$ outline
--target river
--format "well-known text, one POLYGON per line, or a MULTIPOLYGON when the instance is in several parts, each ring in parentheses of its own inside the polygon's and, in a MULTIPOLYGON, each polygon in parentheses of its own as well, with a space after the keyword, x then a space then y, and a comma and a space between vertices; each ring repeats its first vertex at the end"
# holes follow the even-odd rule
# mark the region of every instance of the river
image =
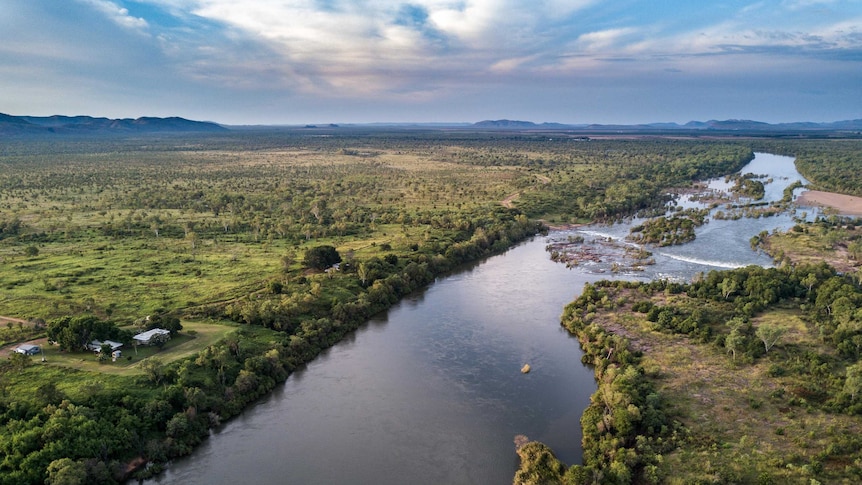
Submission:
MULTIPOLYGON (((290 376, 285 384, 218 430, 189 457, 177 461, 148 484, 286 484, 510 484, 518 463, 512 439, 519 433, 548 444, 566 464, 580 463, 581 455, 579 418, 595 388, 592 372, 580 363, 580 346, 558 324, 563 307, 580 293, 584 283, 611 277, 648 280, 659 277, 689 280, 696 273, 751 264, 770 265, 770 258, 750 250, 749 239, 763 230, 786 229, 793 224, 790 214, 758 219, 714 220, 699 228, 695 242, 671 248, 652 249, 655 264, 638 271, 611 271, 609 260, 569 268, 550 259, 545 245, 578 234, 590 244, 621 248, 632 221, 610 226, 588 226, 534 239, 436 281, 429 288, 408 297, 290 376), (520 368, 528 362, 533 371, 523 375, 520 368)), ((780 199, 784 187, 801 178, 793 167, 793 158, 759 154, 741 173, 770 174, 766 198, 780 199)), ((724 180, 715 180, 710 185, 719 188, 724 180)))

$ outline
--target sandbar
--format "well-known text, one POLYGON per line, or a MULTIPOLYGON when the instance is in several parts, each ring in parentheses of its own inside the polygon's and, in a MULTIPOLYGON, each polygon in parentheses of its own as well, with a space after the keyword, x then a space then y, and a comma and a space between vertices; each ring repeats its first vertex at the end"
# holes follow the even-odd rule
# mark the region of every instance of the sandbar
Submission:
POLYGON ((862 197, 853 196, 821 191, 809 190, 802 193, 795 201, 796 205, 814 207, 812 206, 829 207, 834 208, 838 213, 846 215, 862 215, 862 197))

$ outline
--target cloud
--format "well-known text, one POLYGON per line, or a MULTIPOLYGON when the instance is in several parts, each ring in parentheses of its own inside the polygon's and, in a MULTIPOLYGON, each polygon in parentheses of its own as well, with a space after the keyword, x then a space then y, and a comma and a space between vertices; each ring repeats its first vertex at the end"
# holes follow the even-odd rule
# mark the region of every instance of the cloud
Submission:
POLYGON ((788 8, 792 10, 797 10, 809 8, 815 6, 821 6, 830 5, 836 3, 836 0, 784 0, 780 3, 783 7, 788 8))
MULTIPOLYGON (((295 109, 363 110, 387 109, 396 114, 402 105, 468 113, 484 103, 502 111, 508 105, 541 107, 541 93, 558 93, 545 107, 562 112, 561 95, 576 92, 581 100, 591 85, 594 93, 611 93, 614 100, 645 89, 649 80, 659 80, 656 89, 706 82, 720 81, 750 87, 755 77, 806 81, 860 80, 862 53, 862 5, 846 0, 754 0, 750 2, 614 2, 594 0, 230 0, 5 0, 0 19, 0 102, 17 101, 14 92, 55 92, 54 101, 72 96, 86 99, 86 93, 105 106, 131 105, 135 96, 148 99, 145 109, 168 101, 213 110, 241 109, 247 102, 258 107, 247 119, 267 108, 277 117, 295 109), (746 3, 735 10, 727 5, 746 3)), ((421 118, 422 110, 411 110, 410 115, 421 118)))
POLYGON ((581 50, 588 51, 607 51, 608 49, 618 47, 625 40, 633 37, 639 30, 632 28, 617 28, 606 30, 586 33, 579 36, 575 43, 581 50))
POLYGON ((109 0, 78 0, 79 2, 94 8, 106 16, 118 25, 125 28, 134 30, 143 31, 149 26, 145 19, 129 15, 128 9, 119 6, 109 0))
POLYGON ((549 43, 555 42, 555 30, 573 14, 595 4, 597 0, 541 0, 528 4, 515 0, 415 0, 404 2, 381 0, 285 0, 262 0, 239 2, 232 0, 149 0, 155 4, 176 13, 219 23, 228 31, 264 45, 274 56, 268 63, 279 65, 284 75, 277 80, 284 87, 324 96, 410 91, 408 85, 414 85, 417 92, 427 92, 439 75, 448 73, 467 78, 479 73, 498 73, 514 65, 512 59, 537 59, 536 53, 549 43))

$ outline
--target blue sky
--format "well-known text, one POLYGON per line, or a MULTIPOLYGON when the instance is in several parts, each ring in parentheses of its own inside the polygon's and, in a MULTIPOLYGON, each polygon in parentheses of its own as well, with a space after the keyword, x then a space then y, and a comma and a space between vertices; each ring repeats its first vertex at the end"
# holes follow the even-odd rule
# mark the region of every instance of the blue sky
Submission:
POLYGON ((766 121, 829 121, 862 118, 862 0, 614 0, 409 0, 3 0, 0 4, 0 113, 33 115, 78 114, 113 117, 176 116, 235 124, 271 124, 475 121, 500 118, 571 123, 635 123, 739 118, 766 121))

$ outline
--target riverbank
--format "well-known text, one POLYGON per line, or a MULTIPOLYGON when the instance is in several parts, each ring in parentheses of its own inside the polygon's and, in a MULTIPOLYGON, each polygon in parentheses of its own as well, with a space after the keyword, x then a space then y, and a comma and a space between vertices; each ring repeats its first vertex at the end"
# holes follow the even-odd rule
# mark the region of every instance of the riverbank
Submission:
POLYGON ((800 195, 796 200, 796 204, 801 206, 829 207, 836 210, 839 214, 848 215, 862 215, 862 197, 853 196, 835 193, 812 190, 808 190, 800 195))
MULTIPOLYGON (((839 341, 830 338, 838 329, 838 322, 825 314, 822 294, 836 273, 820 273, 806 298, 793 297, 808 290, 797 274, 749 267, 711 275, 699 282, 675 287, 657 283, 598 282, 568 307, 562 321, 568 330, 576 332, 586 353, 593 358, 599 389, 592 399, 593 408, 584 411, 584 465, 571 467, 550 483, 583 483, 573 477, 590 476, 598 470, 621 483, 678 483, 698 483, 717 480, 738 483, 853 483, 860 476, 859 461, 860 401, 847 386, 857 358, 839 341), (722 295, 727 281, 739 281, 740 288, 765 279, 764 293, 722 295), (616 392, 631 389, 634 393, 622 400, 616 392), (625 455, 628 470, 615 460, 625 455), (773 288, 783 288, 783 294, 772 293, 773 288), (771 295, 773 300, 766 304, 762 297, 771 295), (778 328, 774 337, 766 335, 778 328), (660 404, 649 410, 649 403, 660 404), (606 439, 613 432, 616 440, 606 439)), ((540 464, 524 460, 529 472, 540 464)))

